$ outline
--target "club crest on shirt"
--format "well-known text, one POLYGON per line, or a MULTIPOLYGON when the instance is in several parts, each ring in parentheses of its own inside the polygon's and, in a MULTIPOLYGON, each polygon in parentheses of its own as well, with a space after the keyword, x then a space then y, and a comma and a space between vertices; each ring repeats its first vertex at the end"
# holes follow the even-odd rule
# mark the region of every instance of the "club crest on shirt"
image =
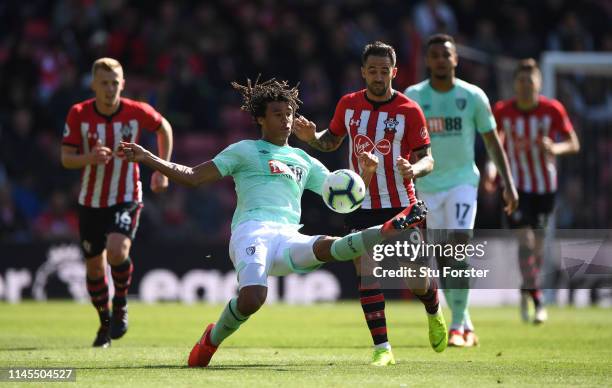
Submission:
POLYGON ((247 255, 251 256, 254 255, 255 251, 256 251, 256 247, 254 246, 250 246, 246 248, 246 251, 247 255))
POLYGON ((466 107, 467 101, 465 98, 457 98, 455 102, 458 109, 462 110, 466 107))
POLYGON ((399 121, 398 121, 394 118, 388 118, 388 119, 384 121, 385 126, 386 126, 384 130, 386 134, 387 133, 396 133, 397 131, 396 127, 399 125, 399 121))
POLYGON ((121 128, 121 135, 124 141, 128 141, 130 140, 132 136, 133 128, 130 126, 126 124, 123 124, 121 128))

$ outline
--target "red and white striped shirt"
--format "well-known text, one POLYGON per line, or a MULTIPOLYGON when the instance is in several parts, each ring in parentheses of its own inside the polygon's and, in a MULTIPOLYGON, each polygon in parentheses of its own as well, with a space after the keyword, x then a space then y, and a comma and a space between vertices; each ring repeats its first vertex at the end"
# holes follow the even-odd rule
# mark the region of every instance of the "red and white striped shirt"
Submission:
MULTIPOLYGON (((142 129, 153 131, 157 130, 162 122, 162 116, 148 104, 121 97, 119 109, 111 116, 102 115, 95 108, 94 99, 90 99, 74 105, 70 109, 65 126, 62 144, 77 147, 81 153, 88 153, 95 145, 97 140, 110 149, 116 151, 120 141, 138 142, 142 129)), ((87 165, 82 169, 81 180, 81 186, 78 202, 85 207, 102 208, 125 202, 142 201, 142 190, 138 163, 129 162, 114 156, 108 164, 87 165)))
POLYGON ((515 98, 496 103, 493 110, 499 132, 509 159, 510 165, 518 190, 529 193, 554 193, 557 189, 557 176, 556 161, 554 157, 545 155, 539 147, 542 137, 548 137, 555 141, 560 137, 566 138, 569 133, 573 131, 573 127, 563 106, 559 101, 540 96, 536 107, 528 112, 517 109, 515 98))
POLYGON ((380 159, 375 175, 372 179, 361 208, 370 209, 405 207, 416 200, 413 182, 402 177, 396 169, 396 160, 399 155, 408 160, 412 151, 428 146, 430 141, 423 112, 418 105, 403 94, 397 91, 389 101, 382 103, 373 102, 367 99, 365 89, 343 96, 339 101, 329 128, 332 134, 338 136, 349 135, 349 163, 352 170, 359 173, 359 169, 357 156, 364 152, 373 152, 380 159))

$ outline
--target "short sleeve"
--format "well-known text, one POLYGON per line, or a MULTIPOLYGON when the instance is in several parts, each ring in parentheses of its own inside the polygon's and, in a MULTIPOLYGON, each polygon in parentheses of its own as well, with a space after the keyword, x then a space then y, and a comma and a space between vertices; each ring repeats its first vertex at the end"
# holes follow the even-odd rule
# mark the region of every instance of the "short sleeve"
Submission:
POLYGON ((494 130, 496 127, 496 122, 491 109, 488 98, 484 92, 480 88, 474 93, 475 105, 475 122, 478 133, 485 133, 494 130))
POLYGON ((141 123, 144 129, 151 131, 155 131, 161 126, 163 118, 161 114, 155 110, 152 106, 144 102, 140 102, 140 107, 142 112, 141 123))
POLYGON ((82 135, 80 130, 78 116, 79 116, 78 109, 74 105, 69 112, 64 126, 62 144, 64 145, 68 145, 81 148, 82 144, 82 135))
POLYGON ((425 117, 423 112, 418 105, 414 104, 414 106, 407 112, 406 117, 405 133, 402 142, 402 157, 408 158, 410 152, 430 145, 430 137, 428 131, 425 117))
POLYGON ((330 124, 329 127, 330 132, 336 136, 343 136, 347 134, 347 131, 344 120, 344 117, 346 109, 346 97, 342 97, 338 103, 335 110, 334 115, 330 124))
POLYGON ((565 109, 563 105, 557 100, 553 100, 552 106, 554 114, 552 122, 552 130, 563 135, 567 135, 573 131, 573 126, 565 109))
POLYGON ((214 157, 212 160, 223 177, 230 176, 235 174, 243 162, 243 155, 247 155, 249 151, 245 149, 244 142, 238 142, 227 147, 214 157))
POLYGON ((326 178, 330 173, 328 169, 321 162, 315 158, 310 157, 311 165, 308 176, 308 179, 306 183, 305 188, 314 192, 321 195, 322 189, 323 184, 326 178))
POLYGON ((418 103, 418 93, 415 87, 409 87, 405 89, 404 94, 405 95, 409 98, 413 100, 418 103))

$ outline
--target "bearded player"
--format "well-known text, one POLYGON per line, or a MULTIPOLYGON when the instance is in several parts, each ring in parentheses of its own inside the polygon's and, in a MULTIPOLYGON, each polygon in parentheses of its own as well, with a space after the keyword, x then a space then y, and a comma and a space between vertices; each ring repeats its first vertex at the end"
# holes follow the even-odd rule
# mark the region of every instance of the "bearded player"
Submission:
MULTIPOLYGON (((418 105, 400 92, 393 89, 392 82, 397 74, 395 49, 385 43, 377 42, 365 46, 362 56, 361 72, 367 88, 343 96, 338 103, 333 117, 328 129, 316 133, 316 125, 302 116, 295 121, 294 134, 317 150, 328 152, 338 149, 346 136, 349 140, 349 165, 352 170, 359 172, 358 159, 363 152, 372 152, 381 159, 374 177, 368 186, 366 197, 361 207, 347 216, 345 222, 347 232, 366 229, 384 221, 409 204, 417 201, 412 180, 426 175, 432 171, 434 163, 431 154, 429 137, 424 116, 418 105)), ((385 298, 380 282, 373 275, 367 264, 369 260, 364 256, 354 261, 357 274, 360 278, 359 286, 360 301, 374 346, 371 365, 382 366, 396 364, 388 337, 385 310, 385 298)), ((446 347, 446 326, 438 301, 437 283, 430 278, 416 287, 409 284, 414 295, 423 302, 428 318, 430 343, 435 352, 442 352, 446 347)))

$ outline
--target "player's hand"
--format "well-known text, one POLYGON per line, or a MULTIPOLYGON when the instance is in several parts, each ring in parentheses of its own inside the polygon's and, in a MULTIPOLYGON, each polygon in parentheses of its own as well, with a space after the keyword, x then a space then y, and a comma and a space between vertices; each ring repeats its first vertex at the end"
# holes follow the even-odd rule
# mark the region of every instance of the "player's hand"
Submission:
POLYGON ((168 187, 169 181, 167 177, 158 171, 154 171, 151 177, 150 187, 153 192, 156 193, 161 193, 165 191, 166 191, 167 187, 168 187))
POLYGON ((297 114, 293 122, 292 132, 301 140, 307 143, 315 139, 316 128, 316 124, 305 117, 297 114))
POLYGON ((90 158, 90 164, 105 164, 109 162, 112 158, 112 151, 109 147, 103 146, 99 139, 96 142, 96 143, 89 154, 90 158))
POLYGON ((542 136, 544 137, 539 138, 537 143, 541 151, 545 153, 546 155, 553 156, 555 155, 554 144, 553 140, 546 136, 542 136))
POLYGON ((117 153, 117 156, 125 160, 132 162, 140 162, 144 160, 148 151, 139 145, 134 143, 120 142, 117 153))
POLYGON ((396 160, 396 165, 399 172, 402 177, 409 180, 414 179, 415 175, 414 169, 412 164, 407 160, 406 159, 399 156, 398 156, 396 160))
POLYGON ((504 188, 503 197, 505 204, 504 210, 507 215, 509 215, 514 212, 517 208, 519 203, 519 198, 518 193, 515 187, 509 188, 504 188))
POLYGON ((370 152, 362 152, 358 157, 358 163, 361 171, 375 172, 378 165, 378 157, 370 152))

